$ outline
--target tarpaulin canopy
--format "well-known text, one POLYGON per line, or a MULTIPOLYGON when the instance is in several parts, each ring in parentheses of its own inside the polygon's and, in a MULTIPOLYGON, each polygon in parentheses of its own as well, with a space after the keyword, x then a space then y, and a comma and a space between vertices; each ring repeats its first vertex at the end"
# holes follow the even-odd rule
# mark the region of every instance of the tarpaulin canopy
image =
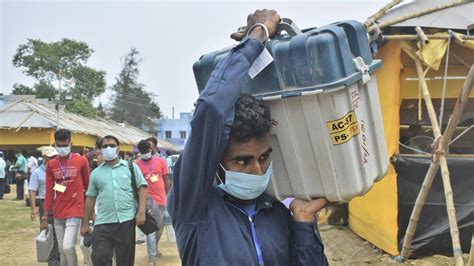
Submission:
MULTIPOLYGON (((473 2, 438 11, 428 14, 412 18, 392 25, 394 27, 417 27, 415 26, 445 29, 466 30, 468 25, 474 24, 474 4, 473 2)), ((382 23, 406 16, 418 13, 447 4, 459 2, 460 1, 446 0, 417 0, 403 3, 387 12, 384 16, 377 20, 378 23, 382 23)))

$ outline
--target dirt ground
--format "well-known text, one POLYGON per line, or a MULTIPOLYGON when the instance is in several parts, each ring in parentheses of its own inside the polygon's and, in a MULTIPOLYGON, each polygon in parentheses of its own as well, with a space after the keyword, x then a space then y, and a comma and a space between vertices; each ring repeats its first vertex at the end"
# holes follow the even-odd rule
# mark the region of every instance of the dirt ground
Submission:
MULTIPOLYGON (((375 247, 368 242, 362 239, 353 233, 347 227, 335 227, 326 225, 320 227, 321 234, 325 247, 325 253, 328 259, 330 265, 412 265, 427 266, 450 265, 455 265, 453 257, 449 257, 437 255, 420 259, 407 261, 403 264, 393 261, 391 255, 385 254, 379 249, 375 247)), ((468 254, 464 254, 463 256, 465 264, 467 265, 468 259, 468 254)))
MULTIPOLYGON (((30 220, 30 208, 25 206, 25 201, 16 201, 12 199, 17 195, 12 185, 12 193, 5 195, 3 200, 0 200, 0 265, 47 265, 47 263, 38 263, 36 260, 36 254, 35 239, 39 232, 39 220, 33 221, 30 220)), ((175 266, 181 265, 176 244, 167 242, 166 232, 164 232, 159 245, 159 249, 163 256, 157 261, 156 265, 175 266)), ((147 265, 148 260, 146 246, 146 244, 136 245, 135 265, 147 265)), ((78 244, 75 249, 78 255, 79 265, 83 265, 83 256, 78 244)))
MULTIPOLYGON (((0 265, 48 265, 45 263, 36 263, 35 238, 39 232, 39 221, 31 221, 29 218, 30 212, 30 208, 25 206, 24 201, 17 201, 13 200, 15 191, 12 188, 12 193, 5 195, 4 199, 0 201, 0 265)), ((325 247, 325 252, 331 266, 332 265, 419 265, 424 266, 433 265, 454 265, 454 260, 452 257, 439 256, 438 255, 417 260, 411 260, 403 264, 399 264, 393 261, 390 255, 385 254, 366 241, 353 234, 348 228, 334 227, 326 225, 321 226, 321 233, 325 247)), ((166 232, 164 232, 159 246, 162 256, 155 265, 173 266, 181 265, 176 245, 167 241, 166 232)), ((146 245, 143 244, 136 247, 136 265, 147 265, 147 256, 146 245)), ((78 244, 76 248, 80 265, 83 265, 83 257, 78 244)), ((463 255, 467 265, 468 254, 463 255)))

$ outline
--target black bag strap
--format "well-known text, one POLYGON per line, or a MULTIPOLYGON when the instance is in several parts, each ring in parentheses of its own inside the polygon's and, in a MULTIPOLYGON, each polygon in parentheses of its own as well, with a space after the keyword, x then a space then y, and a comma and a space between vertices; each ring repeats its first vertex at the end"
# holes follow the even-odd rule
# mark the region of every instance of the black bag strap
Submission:
POLYGON ((131 180, 132 188, 134 192, 134 196, 137 203, 139 203, 138 192, 138 190, 136 182, 136 177, 132 161, 130 161, 129 164, 129 169, 131 173, 131 180))

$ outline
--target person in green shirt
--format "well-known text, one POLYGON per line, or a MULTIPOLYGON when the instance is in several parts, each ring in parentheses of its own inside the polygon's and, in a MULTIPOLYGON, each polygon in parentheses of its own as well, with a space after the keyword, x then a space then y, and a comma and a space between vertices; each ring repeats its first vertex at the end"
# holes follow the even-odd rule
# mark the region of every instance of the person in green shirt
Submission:
POLYGON ((119 142, 116 137, 109 135, 100 140, 100 146, 105 163, 99 166, 91 173, 89 186, 85 196, 87 196, 81 230, 81 235, 85 236, 91 233, 89 225, 89 221, 92 216, 96 200, 98 205, 94 227, 92 246, 92 260, 94 265, 111 265, 114 252, 115 250, 117 265, 133 265, 135 253, 135 225, 140 225, 145 223, 145 208, 147 193, 147 183, 137 165, 133 163, 132 167, 135 174, 136 182, 138 190, 138 205, 135 200, 131 180, 132 176, 130 171, 128 162, 119 158, 119 142))
POLYGON ((15 151, 15 155, 16 159, 15 166, 14 166, 17 170, 15 174, 16 186, 17 195, 16 200, 23 200, 24 198, 24 188, 25 180, 27 177, 27 161, 25 157, 23 156, 22 152, 18 150, 19 151, 15 151))

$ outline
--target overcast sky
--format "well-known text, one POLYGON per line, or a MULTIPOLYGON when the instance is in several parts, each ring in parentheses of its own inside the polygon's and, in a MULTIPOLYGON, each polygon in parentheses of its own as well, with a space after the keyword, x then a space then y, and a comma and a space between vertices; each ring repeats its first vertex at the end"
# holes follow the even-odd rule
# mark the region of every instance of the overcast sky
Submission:
MULTIPOLYGON (((164 115, 170 117, 174 106, 176 118, 180 112, 190 111, 198 95, 192 70, 192 64, 202 55, 234 44, 228 35, 239 26, 245 25, 247 15, 256 9, 269 8, 277 10, 282 17, 292 18, 300 28, 319 26, 342 20, 352 19, 363 21, 389 1, 273 1, 269 2, 249 1, 167 1, 30 1, 0 0, 0 51, 0 92, 10 94, 14 82, 32 86, 33 80, 11 65, 12 57, 19 45, 26 43, 27 38, 40 39, 47 42, 57 41, 64 37, 86 42, 95 51, 88 62, 89 66, 106 71, 107 87, 111 87, 121 68, 120 59, 133 47, 137 48, 143 60, 139 82, 144 83, 147 90, 154 93, 164 115)), ((106 95, 99 99, 106 105, 110 97, 106 95)))

